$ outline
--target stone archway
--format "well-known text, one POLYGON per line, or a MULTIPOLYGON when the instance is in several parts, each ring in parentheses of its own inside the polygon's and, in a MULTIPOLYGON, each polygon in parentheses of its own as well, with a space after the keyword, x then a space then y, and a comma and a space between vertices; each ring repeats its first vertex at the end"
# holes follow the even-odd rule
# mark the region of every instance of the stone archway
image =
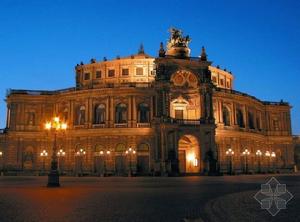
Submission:
POLYGON ((178 152, 179 168, 179 172, 182 173, 199 173, 200 171, 200 148, 198 140, 195 136, 191 135, 184 135, 179 139, 178 146, 178 152))

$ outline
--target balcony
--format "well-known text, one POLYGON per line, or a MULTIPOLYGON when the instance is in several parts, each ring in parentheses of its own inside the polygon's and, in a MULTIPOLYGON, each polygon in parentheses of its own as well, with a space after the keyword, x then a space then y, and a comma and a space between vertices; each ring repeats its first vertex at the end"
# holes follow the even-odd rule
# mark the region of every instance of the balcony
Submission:
POLYGON ((181 125, 196 126, 200 125, 201 122, 200 119, 181 119, 169 118, 167 122, 176 124, 181 125))
POLYGON ((126 123, 116 123, 115 122, 114 127, 119 128, 127 128, 128 126, 128 124, 126 123))
POLYGON ((137 127, 140 128, 149 128, 150 127, 150 123, 137 123, 137 127))

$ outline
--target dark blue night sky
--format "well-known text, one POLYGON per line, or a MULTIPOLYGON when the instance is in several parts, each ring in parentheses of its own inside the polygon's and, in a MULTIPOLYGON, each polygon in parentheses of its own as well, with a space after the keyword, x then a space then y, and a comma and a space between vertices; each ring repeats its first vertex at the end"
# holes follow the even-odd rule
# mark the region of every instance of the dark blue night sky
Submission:
POLYGON ((126 56, 137 52, 140 43, 144 44, 146 52, 152 56, 156 56, 161 41, 165 42, 169 36, 167 30, 173 26, 181 29, 192 38, 191 47, 193 56, 199 56, 202 46, 206 47, 209 59, 215 64, 232 71, 235 76, 235 89, 252 95, 264 100, 278 101, 282 99, 289 102, 293 107, 292 114, 293 134, 300 134, 300 99, 299 95, 300 81, 300 1, 283 0, 215 1, 184 1, 180 0, 166 1, 61 1, 56 0, 48 1, 26 1, 2 0, 0 7, 0 98, 0 127, 5 127, 6 116, 5 93, 7 88, 24 89, 57 89, 70 87, 75 85, 74 66, 81 61, 87 63, 92 57, 101 60, 105 56, 109 59, 114 58, 118 55, 126 56))

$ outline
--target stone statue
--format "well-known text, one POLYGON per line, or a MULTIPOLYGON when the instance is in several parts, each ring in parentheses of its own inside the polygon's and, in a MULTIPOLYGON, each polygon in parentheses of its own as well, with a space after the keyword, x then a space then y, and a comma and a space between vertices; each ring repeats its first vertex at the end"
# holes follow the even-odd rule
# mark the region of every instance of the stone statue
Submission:
POLYGON ((187 35, 186 37, 182 36, 182 31, 178 29, 172 28, 170 28, 171 37, 170 38, 168 44, 168 48, 171 47, 188 47, 188 45, 191 40, 189 36, 187 35))
POLYGON ((170 31, 171 35, 167 44, 167 51, 166 55, 175 57, 180 58, 190 57, 190 50, 188 47, 188 45, 191 40, 189 36, 188 35, 184 37, 181 30, 173 28, 172 28, 168 31, 170 31))

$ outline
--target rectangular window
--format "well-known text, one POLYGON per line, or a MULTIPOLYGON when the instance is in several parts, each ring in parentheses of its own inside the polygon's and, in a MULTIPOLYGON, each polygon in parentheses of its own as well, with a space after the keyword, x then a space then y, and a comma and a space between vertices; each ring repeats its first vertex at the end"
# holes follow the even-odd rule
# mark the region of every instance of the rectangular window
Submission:
POLYGON ((136 68, 136 75, 143 75, 143 68, 136 68))
POLYGON ((175 118, 178 119, 183 119, 183 110, 175 110, 175 118))
POLYGON ((96 71, 96 78, 101 78, 101 71, 96 71))
POLYGON ((279 130, 279 123, 278 119, 273 119, 273 122, 274 130, 279 130))
POLYGON ((212 79, 215 84, 217 82, 217 78, 214 76, 213 75, 212 79))
POLYGON ((224 80, 222 78, 220 81, 220 85, 223 86, 224 84, 224 80))
POLYGON ((84 80, 89 80, 90 78, 90 73, 85 73, 84 76, 84 80))
POLYGON ((122 75, 124 76, 128 76, 129 74, 129 69, 127 67, 126 69, 122 69, 122 75))
POLYGON ((108 71, 108 77, 114 77, 115 75, 115 70, 113 69, 109 70, 108 71))

